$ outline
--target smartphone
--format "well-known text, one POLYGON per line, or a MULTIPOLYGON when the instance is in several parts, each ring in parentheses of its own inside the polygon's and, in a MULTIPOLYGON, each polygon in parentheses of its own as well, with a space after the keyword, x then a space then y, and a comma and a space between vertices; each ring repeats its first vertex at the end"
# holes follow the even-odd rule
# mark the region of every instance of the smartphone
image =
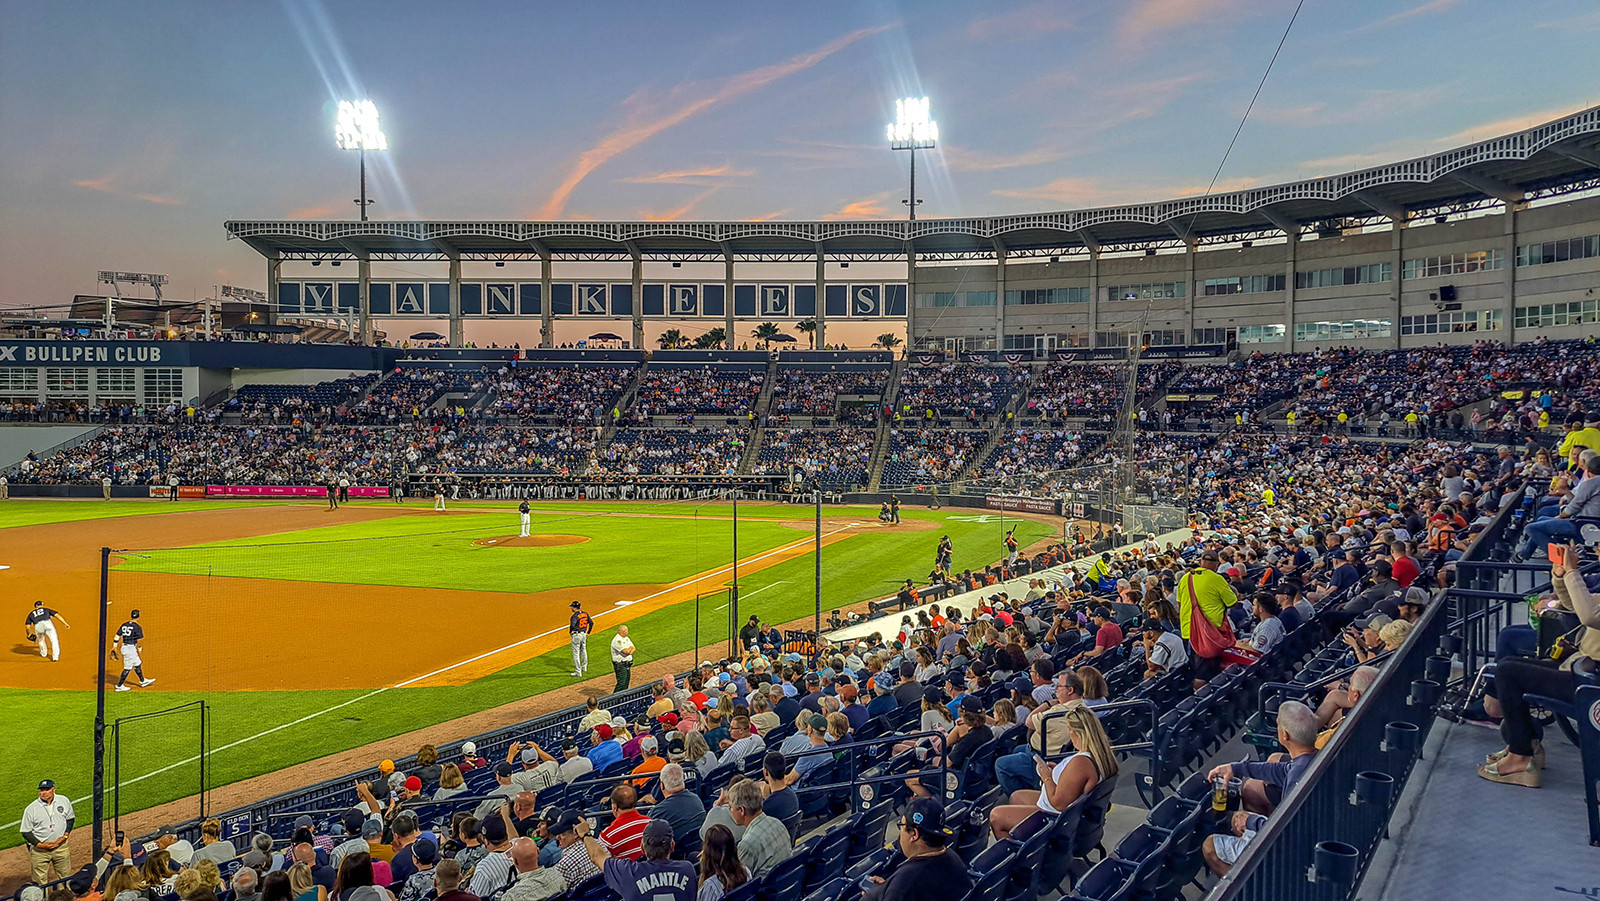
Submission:
POLYGON ((1547 553, 1549 560, 1552 565, 1567 566, 1566 562, 1564 558, 1565 545, 1560 545, 1550 542, 1547 546, 1547 553))

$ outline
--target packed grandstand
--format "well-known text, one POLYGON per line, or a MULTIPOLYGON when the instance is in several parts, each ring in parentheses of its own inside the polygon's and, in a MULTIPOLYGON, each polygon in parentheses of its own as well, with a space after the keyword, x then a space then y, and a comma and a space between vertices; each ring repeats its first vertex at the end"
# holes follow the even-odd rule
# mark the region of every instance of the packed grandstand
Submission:
POLYGON ((257 880, 349 898, 371 885, 406 901, 457 891, 497 901, 612 898, 595 861, 644 853, 627 829, 647 815, 671 824, 672 856, 737 855, 723 898, 835 901, 904 869, 908 818, 938 816, 929 847, 949 848, 962 863, 947 897, 986 901, 1040 897, 1179 899, 1223 876, 1257 844, 1287 842, 1286 829, 1376 845, 1385 820, 1363 812, 1344 825, 1307 821, 1316 807, 1277 810, 1302 778, 1342 804, 1341 772, 1318 755, 1367 753, 1366 789, 1392 806, 1439 714, 1503 722, 1508 747, 1479 771, 1488 780, 1536 786, 1546 750, 1529 729, 1532 686, 1479 678, 1495 644, 1531 640, 1482 601, 1471 647, 1447 636, 1470 609, 1450 589, 1522 585, 1598 635, 1591 574, 1537 584, 1488 568, 1531 556, 1600 514, 1600 344, 1587 340, 1247 355, 1206 363, 1128 365, 878 360, 846 371, 748 362, 683 366, 542 364, 536 351, 490 364, 421 360, 311 385, 249 384, 202 408, 11 404, 6 418, 93 425, 80 443, 27 458, 5 472, 10 488, 88 484, 324 484, 335 478, 431 493, 444 479, 476 497, 563 496, 552 486, 600 482, 644 488, 701 477, 771 474, 780 496, 797 470, 807 490, 1048 498, 1105 497, 1131 461, 1133 494, 1181 507, 1186 524, 1161 534, 1076 526, 978 571, 934 570, 821 634, 752 622, 738 655, 490 734, 471 736, 212 818, 176 824, 115 847, 71 882, 75 896, 247 899, 257 880), (1341 747, 1395 741, 1386 757, 1341 747), (1107 428, 1133 436, 1131 454, 1107 428), (598 845, 577 835, 592 820, 598 845))

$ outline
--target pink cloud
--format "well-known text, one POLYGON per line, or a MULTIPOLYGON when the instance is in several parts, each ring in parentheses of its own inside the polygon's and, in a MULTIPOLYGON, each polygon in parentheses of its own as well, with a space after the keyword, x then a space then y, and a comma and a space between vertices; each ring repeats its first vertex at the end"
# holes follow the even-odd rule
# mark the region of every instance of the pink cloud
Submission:
POLYGON ((734 169, 730 163, 719 167, 705 167, 627 177, 619 180, 624 183, 637 184, 674 184, 705 185, 714 183, 721 179, 748 177, 756 174, 755 169, 734 169))
POLYGON ((705 200, 720 190, 720 186, 713 186, 680 206, 663 212, 644 212, 641 217, 646 221, 657 222, 678 220, 686 216, 705 200))
POLYGON ((770 212, 750 217, 742 221, 752 221, 757 222, 770 221, 781 218, 790 212, 791 208, 784 209, 770 212))
POLYGON ((1385 17, 1347 32, 1347 35, 1363 33, 1383 29, 1418 17, 1445 12, 1457 5, 1458 0, 1428 0, 1428 1, 1385 17))
POLYGON ((109 174, 99 178, 91 179, 79 179, 72 182, 74 186, 149 203, 168 206, 180 206, 184 204, 183 200, 172 195, 125 191, 117 185, 118 179, 115 174, 109 174))
POLYGON ((628 103, 635 108, 628 121, 600 139, 594 146, 580 153, 567 174, 536 214, 536 218, 548 220, 559 218, 563 213, 573 191, 594 170, 666 130, 682 123, 722 103, 739 98, 789 76, 813 67, 853 44, 896 26, 886 25, 853 31, 814 50, 774 64, 745 72, 723 81, 708 94, 671 109, 649 110, 647 102, 637 93, 628 103))
POLYGON ((325 218, 334 215, 337 210, 332 204, 322 204, 298 208, 290 211, 287 215, 288 219, 295 220, 325 218))
POLYGON ((969 23, 966 28, 966 36, 972 40, 987 40, 992 38, 1027 39, 1072 30, 1075 26, 1072 21, 1061 15, 1062 9, 1059 5, 1051 3, 1036 3, 991 16, 982 16, 969 23))
POLYGON ((1138 42, 1159 33, 1173 31, 1203 22, 1235 7, 1238 0, 1142 0, 1129 5, 1130 10, 1117 27, 1119 41, 1125 45, 1138 42))
POLYGON ((886 193, 847 203, 839 209, 833 212, 822 216, 821 220, 840 220, 878 218, 883 218, 888 211, 884 204, 892 194, 886 193))

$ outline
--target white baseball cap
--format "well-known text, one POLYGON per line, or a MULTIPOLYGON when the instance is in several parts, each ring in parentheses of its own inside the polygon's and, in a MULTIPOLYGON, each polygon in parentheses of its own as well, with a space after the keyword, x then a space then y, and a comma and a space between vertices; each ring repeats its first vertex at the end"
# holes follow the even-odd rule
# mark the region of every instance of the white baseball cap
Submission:
POLYGON ((477 752, 477 748, 475 743, 471 741, 467 741, 462 744, 461 749, 462 754, 466 756, 475 756, 477 752))

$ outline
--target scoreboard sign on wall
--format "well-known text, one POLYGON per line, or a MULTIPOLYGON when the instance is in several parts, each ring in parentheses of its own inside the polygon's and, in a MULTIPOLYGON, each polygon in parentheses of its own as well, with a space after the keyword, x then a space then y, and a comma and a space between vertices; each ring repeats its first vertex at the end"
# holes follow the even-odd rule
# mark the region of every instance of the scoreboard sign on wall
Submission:
MULTIPOLYGON (((631 282, 568 281, 552 283, 549 304, 552 317, 632 318, 637 307, 644 319, 725 318, 730 300, 723 282, 645 282, 637 299, 631 282)), ((800 319, 816 317, 818 301, 815 283, 758 282, 733 284, 732 313, 741 318, 800 319)), ((542 316, 544 311, 543 285, 537 281, 462 281, 460 303, 463 316, 499 317, 542 316)), ((906 314, 906 284, 874 282, 824 285, 823 314, 830 319, 904 318, 906 314)), ((370 315, 412 318, 444 317, 450 314, 449 281, 372 281, 369 286, 370 315)), ((359 307, 359 285, 353 281, 284 281, 279 284, 278 306, 281 313, 323 315, 349 314, 359 307)))

